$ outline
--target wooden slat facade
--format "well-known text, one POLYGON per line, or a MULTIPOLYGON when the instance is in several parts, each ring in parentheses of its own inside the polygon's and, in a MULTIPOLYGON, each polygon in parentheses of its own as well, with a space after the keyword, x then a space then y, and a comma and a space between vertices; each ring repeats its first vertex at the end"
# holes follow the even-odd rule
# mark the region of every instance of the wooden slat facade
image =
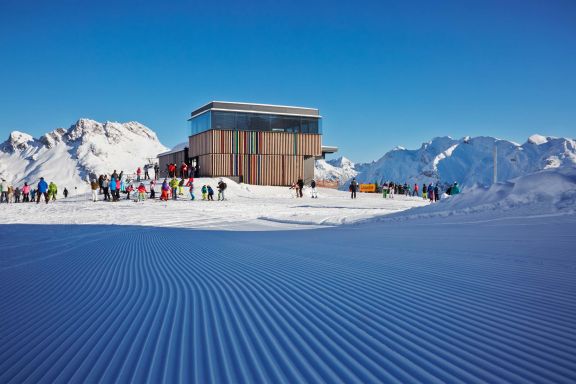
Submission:
POLYGON ((189 137, 189 157, 198 159, 200 176, 212 177, 225 176, 234 176, 241 177, 244 183, 264 185, 290 185, 300 178, 313 173, 313 161, 309 161, 313 157, 322 156, 321 135, 315 134, 304 134, 280 132, 266 132, 215 130, 211 130, 189 137), (305 165, 312 168, 305 172, 305 165))
POLYGON ((224 131, 226 130, 211 130, 189 137, 189 151, 190 157, 199 156, 209 154, 244 154, 277 155, 316 156, 321 156, 321 135, 315 134, 304 134, 280 132, 224 131))
POLYGON ((290 185, 298 180, 298 178, 303 177, 304 156, 280 155, 262 155, 240 154, 209 154, 198 157, 201 176, 241 176, 243 183, 263 185, 290 185))

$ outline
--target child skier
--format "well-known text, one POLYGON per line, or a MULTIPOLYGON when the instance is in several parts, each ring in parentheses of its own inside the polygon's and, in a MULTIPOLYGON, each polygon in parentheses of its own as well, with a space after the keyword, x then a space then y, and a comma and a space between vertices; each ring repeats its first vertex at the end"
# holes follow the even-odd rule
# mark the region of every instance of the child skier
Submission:
POLYGON ((170 187, 167 181, 167 179, 164 179, 164 180, 161 187, 161 195, 160 200, 168 201, 168 193, 170 189, 170 187))
POLYGON ((205 186, 204 184, 201 190, 202 196, 202 200, 207 200, 207 194, 208 192, 206 184, 205 186))
POLYGON ((211 201, 215 201, 213 200, 214 192, 214 191, 210 185, 208 185, 207 188, 208 196, 208 200, 211 201))
POLYGON ((138 201, 145 201, 146 197, 146 189, 143 183, 140 183, 137 190, 138 192, 138 201))
POLYGON ((194 191, 193 181, 193 177, 190 177, 187 183, 186 184, 187 187, 189 187, 189 191, 191 198, 192 201, 195 200, 194 191))

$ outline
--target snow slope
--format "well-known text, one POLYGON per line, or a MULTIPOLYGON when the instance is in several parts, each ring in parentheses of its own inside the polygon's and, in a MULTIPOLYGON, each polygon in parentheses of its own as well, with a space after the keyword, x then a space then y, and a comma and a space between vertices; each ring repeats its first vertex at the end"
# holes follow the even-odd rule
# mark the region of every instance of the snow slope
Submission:
POLYGON ((152 130, 137 122, 120 123, 112 122, 101 123, 87 119, 80 119, 67 130, 59 128, 36 139, 26 134, 16 131, 11 133, 7 141, 0 145, 0 176, 8 181, 17 185, 25 181, 36 183, 40 177, 44 177, 49 181, 55 181, 59 189, 77 187, 83 190, 87 187, 86 181, 90 175, 109 173, 115 169, 129 173, 134 173, 136 168, 147 163, 149 158, 156 158, 157 154, 168 150, 158 140, 157 136, 152 130))
MULTIPOLYGON (((5 215, 4 223, 67 224, 98 224, 137 225, 205 229, 248 230, 299 229, 352 223, 428 204, 420 198, 400 197, 394 200, 385 200, 378 194, 359 194, 358 200, 350 200, 349 193, 330 189, 319 188, 319 199, 310 199, 309 188, 304 189, 305 198, 301 199, 294 198, 294 191, 286 187, 260 186, 238 184, 226 178, 228 187, 226 191, 227 202, 190 201, 187 187, 182 199, 165 203, 158 200, 135 204, 134 202, 125 200, 126 195, 122 195, 123 199, 119 203, 91 202, 88 194, 73 195, 65 200, 61 197, 54 203, 37 205, 33 203, 25 204, 1 204, 0 209, 5 215)), ((197 178, 195 182, 196 195, 199 199, 202 185, 208 184, 215 188, 219 179, 197 178)))
MULTIPOLYGON (((491 220, 474 220, 479 213, 362 223, 302 231, 206 231, 125 225, 0 224, 0 383, 128 382, 149 383, 310 383, 416 383, 513 383, 526 382, 571 383, 576 382, 576 304, 575 213, 563 214, 571 207, 559 207, 555 215, 510 217, 504 210, 488 210, 491 220)), ((205 220, 205 211, 171 210, 162 204, 139 205, 131 203, 129 210, 144 219, 162 212, 171 221, 205 220)), ((29 223, 42 222, 41 210, 60 205, 63 211, 75 205, 62 202, 52 205, 29 205, 39 210, 27 215, 29 223)), ((175 202, 173 206, 217 207, 232 214, 228 207, 214 203, 175 202)), ((128 216, 128 205, 97 203, 103 209, 116 209, 117 216, 128 216)), ((567 183, 572 181, 545 173, 534 176, 533 183, 545 178, 567 183)), ((291 206, 286 199, 276 201, 276 207, 285 211, 291 206)), ((95 216, 95 211, 78 209, 78 216, 95 216)), ((254 210, 261 202, 256 193, 250 202, 254 210)), ((353 204, 364 204, 363 196, 353 204)))
POLYGON ((320 178, 339 179, 344 184, 356 170, 356 178, 362 182, 378 182, 391 181, 414 184, 431 183, 450 184, 456 181, 465 186, 471 186, 475 184, 490 185, 493 179, 493 149, 497 147, 498 169, 498 179, 502 181, 535 172, 544 169, 576 164, 576 141, 572 139, 548 137, 533 135, 522 145, 490 137, 467 137, 457 140, 447 137, 436 138, 424 144, 418 150, 409 150, 402 148, 397 148, 387 153, 376 162, 356 165, 350 168, 336 166, 326 171, 323 163, 318 163, 316 176, 320 178))

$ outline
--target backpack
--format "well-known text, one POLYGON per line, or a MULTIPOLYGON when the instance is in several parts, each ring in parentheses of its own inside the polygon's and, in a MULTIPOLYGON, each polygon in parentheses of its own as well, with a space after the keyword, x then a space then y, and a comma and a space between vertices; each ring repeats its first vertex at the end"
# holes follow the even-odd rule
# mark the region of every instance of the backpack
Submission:
POLYGON ((221 190, 225 190, 227 186, 225 182, 222 182, 221 185, 221 190))

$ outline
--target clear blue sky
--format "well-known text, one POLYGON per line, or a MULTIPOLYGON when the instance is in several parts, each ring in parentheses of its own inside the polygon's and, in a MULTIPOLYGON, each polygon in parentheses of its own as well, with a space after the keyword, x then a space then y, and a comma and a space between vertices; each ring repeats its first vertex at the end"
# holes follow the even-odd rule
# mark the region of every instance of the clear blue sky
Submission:
POLYGON ((576 137, 576 0, 461 1, 400 0, 388 1, 165 1, 42 1, 0 0, 0 137, 5 138, 14 129, 38 136, 57 127, 67 127, 82 116, 101 121, 140 121, 155 130, 168 147, 186 139, 189 112, 211 100, 237 101, 317 107, 324 117, 324 144, 340 146, 342 154, 358 161, 372 161, 396 145, 413 148, 436 136, 490 135, 522 142, 531 134, 576 137))

